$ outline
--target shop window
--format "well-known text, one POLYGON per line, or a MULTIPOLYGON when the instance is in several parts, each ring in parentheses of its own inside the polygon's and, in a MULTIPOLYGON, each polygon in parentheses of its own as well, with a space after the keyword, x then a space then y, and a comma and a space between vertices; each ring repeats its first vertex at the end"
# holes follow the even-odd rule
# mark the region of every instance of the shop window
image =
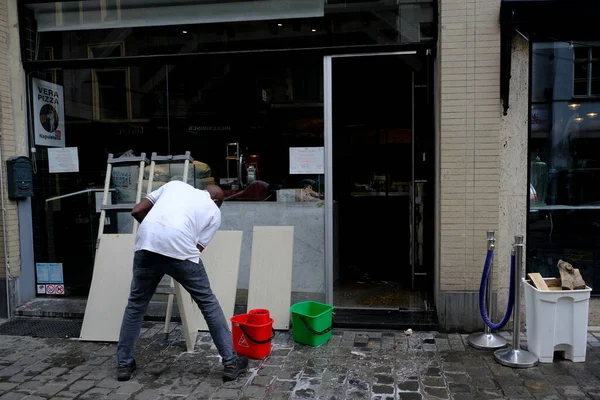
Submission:
POLYGON ((579 97, 593 97, 600 96, 600 48, 583 46, 574 47, 574 65, 573 88, 573 95, 579 97))
POLYGON ((550 277, 558 275, 557 263, 561 259, 569 262, 580 270, 588 286, 594 288, 595 293, 600 293, 600 199, 600 156, 597 150, 600 145, 600 54, 597 42, 574 46, 567 42, 539 42, 532 45, 531 114, 529 144, 529 168, 530 172, 528 228, 528 270, 550 277))
MULTIPOLYGON (((94 120, 110 121, 123 121, 132 119, 130 71, 129 67, 120 67, 118 68, 112 68, 92 69, 93 111, 93 116, 94 120)), ((88 46, 88 54, 89 58, 97 58, 120 57, 125 56, 125 50, 124 43, 106 43, 88 46)))
MULTIPOLYGON (((104 188, 107 155, 139 154, 180 155, 189 150, 194 159, 187 181, 200 189, 211 183, 221 184, 228 202, 222 208, 224 230, 244 230, 244 235, 251 235, 253 225, 295 225, 296 244, 306 254, 297 266, 313 278, 302 289, 319 293, 322 283, 324 256, 324 177, 322 164, 324 140, 323 73, 322 56, 301 57, 255 57, 209 60, 199 63, 133 66, 107 69, 102 68, 58 70, 58 84, 64 85, 66 130, 65 146, 78 148, 79 172, 50 174, 46 147, 36 146, 36 196, 34 200, 35 262, 58 262, 63 263, 67 295, 86 296, 91 280, 100 213, 96 207, 95 192, 104 188), (115 119, 132 117, 126 106, 132 108, 133 120, 119 121, 115 119), (294 172, 290 161, 290 153, 295 155, 294 172), (45 202, 59 196, 66 196, 59 201, 45 202), (277 93, 277 100, 272 98, 271 93, 277 93)), ((162 165, 156 167, 153 178, 155 189, 173 179, 182 179, 182 165, 162 165)), ((128 212, 113 213, 104 232, 129 234, 132 230, 133 220, 128 212)), ((88 46, 89 58, 96 59, 117 56, 124 53, 124 45, 116 42, 88 46)), ((119 185, 113 174, 111 202, 134 202, 137 188, 129 182, 119 185)), ((118 172, 119 177, 137 176, 134 166, 118 172)), ((142 192, 147 190, 149 176, 145 173, 142 192)))
MULTIPOLYGON (((62 86, 64 94, 65 148, 77 148, 78 164, 76 171, 61 173, 51 172, 47 146, 36 145, 34 188, 36 195, 32 200, 35 261, 40 263, 55 262, 63 264, 66 296, 85 296, 88 292, 92 274, 99 221, 98 195, 104 187, 107 157, 110 152, 116 156, 132 153, 138 155, 144 152, 149 158, 152 151, 168 155, 168 142, 167 127, 165 65, 152 64, 145 66, 130 66, 126 68, 100 69, 65 69, 40 71, 36 77, 42 78, 56 76, 57 84, 62 86), (100 116, 94 110, 99 100, 113 102, 100 116), (130 100, 134 118, 130 120, 124 111, 130 100), (132 93, 131 100, 122 96, 125 88, 132 93), (125 80, 124 70, 133 78, 125 80), (96 85, 93 89, 92 71, 96 85)), ((111 202, 134 202, 137 189, 136 181, 130 176, 136 176, 135 168, 122 167, 113 171, 111 202), (115 176, 123 178, 120 185, 115 176)), ((131 233, 133 225, 129 212, 110 212, 105 233, 131 233)), ((92 58, 109 57, 122 54, 122 45, 117 43, 91 46, 87 48, 92 58)), ((39 54, 48 57, 52 54, 50 49, 40 48, 39 54)))

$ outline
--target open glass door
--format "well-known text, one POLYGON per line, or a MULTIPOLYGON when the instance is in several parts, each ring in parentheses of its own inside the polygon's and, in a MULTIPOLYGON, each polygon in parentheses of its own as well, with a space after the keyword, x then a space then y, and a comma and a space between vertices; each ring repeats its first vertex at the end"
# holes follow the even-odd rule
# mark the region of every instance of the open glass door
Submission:
POLYGON ((330 300, 337 308, 422 309, 427 307, 427 291, 420 290, 423 278, 428 275, 424 270, 424 242, 428 224, 434 222, 423 218, 429 204, 426 200, 427 182, 417 171, 428 158, 415 134, 416 94, 415 74, 425 66, 415 52, 329 57, 325 60, 326 85, 327 159, 330 194, 328 198, 330 250, 330 300))

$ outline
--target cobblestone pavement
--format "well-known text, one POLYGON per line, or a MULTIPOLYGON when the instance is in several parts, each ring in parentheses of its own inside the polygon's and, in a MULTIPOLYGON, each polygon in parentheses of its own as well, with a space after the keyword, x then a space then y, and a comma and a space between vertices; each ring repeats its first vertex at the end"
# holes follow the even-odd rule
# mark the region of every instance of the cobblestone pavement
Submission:
POLYGON ((140 400, 163 399, 374 399, 493 399, 498 398, 531 399, 600 399, 600 340, 590 333, 586 363, 559 361, 528 369, 516 370, 496 364, 490 352, 474 350, 465 344, 466 335, 415 332, 411 337, 401 332, 364 332, 334 330, 332 340, 317 349, 293 343, 291 332, 276 333, 271 356, 262 361, 251 361, 251 371, 236 382, 222 383, 220 359, 208 334, 201 333, 194 353, 185 353, 185 345, 177 326, 167 341, 163 337, 161 324, 145 323, 136 357, 139 368, 131 381, 122 383, 115 380, 115 345, 63 339, 39 339, 28 337, 0 336, 0 399, 125 399, 140 400))

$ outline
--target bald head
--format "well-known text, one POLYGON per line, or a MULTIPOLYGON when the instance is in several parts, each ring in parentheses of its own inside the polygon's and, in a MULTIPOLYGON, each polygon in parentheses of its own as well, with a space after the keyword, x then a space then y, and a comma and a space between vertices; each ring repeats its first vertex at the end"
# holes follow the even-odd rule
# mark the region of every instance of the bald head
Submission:
POLYGON ((211 198, 217 205, 220 208, 223 202, 224 198, 224 194, 222 190, 218 185, 212 184, 207 186, 205 189, 210 194, 211 198))

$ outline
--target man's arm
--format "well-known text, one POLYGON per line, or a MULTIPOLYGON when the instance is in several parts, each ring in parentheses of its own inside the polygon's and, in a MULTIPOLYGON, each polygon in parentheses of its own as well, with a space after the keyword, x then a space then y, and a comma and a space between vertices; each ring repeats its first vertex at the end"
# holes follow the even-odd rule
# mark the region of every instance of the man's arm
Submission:
POLYGON ((221 222, 220 212, 218 212, 213 218, 210 224, 203 231, 199 233, 196 246, 201 253, 212 239, 220 226, 221 222))
POLYGON ((131 213, 132 216, 141 224, 144 219, 153 206, 159 198, 169 183, 168 183, 155 190, 148 194, 145 199, 140 202, 141 203, 136 204, 131 213))
POLYGON ((139 203, 135 205, 131 213, 131 215, 135 218, 138 223, 142 223, 142 222, 152 207, 153 207, 154 203, 147 198, 145 198, 139 203))

